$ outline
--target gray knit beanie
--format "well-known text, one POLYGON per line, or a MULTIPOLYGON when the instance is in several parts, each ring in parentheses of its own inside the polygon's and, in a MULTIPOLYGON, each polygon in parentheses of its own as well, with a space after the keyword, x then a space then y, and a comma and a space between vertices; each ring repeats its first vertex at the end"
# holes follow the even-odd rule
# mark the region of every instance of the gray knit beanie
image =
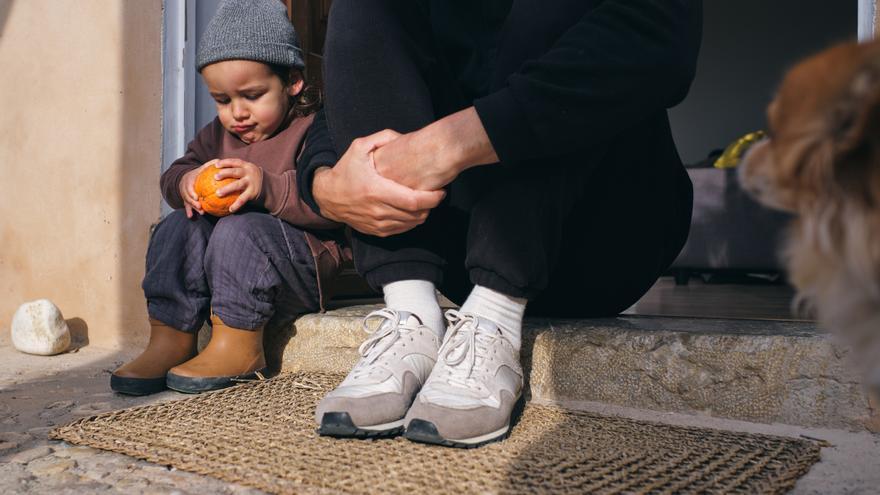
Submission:
POLYGON ((209 23, 199 42, 196 59, 198 72, 211 63, 228 60, 243 59, 303 69, 304 64, 296 33, 287 16, 286 7, 278 0, 224 0, 209 23))

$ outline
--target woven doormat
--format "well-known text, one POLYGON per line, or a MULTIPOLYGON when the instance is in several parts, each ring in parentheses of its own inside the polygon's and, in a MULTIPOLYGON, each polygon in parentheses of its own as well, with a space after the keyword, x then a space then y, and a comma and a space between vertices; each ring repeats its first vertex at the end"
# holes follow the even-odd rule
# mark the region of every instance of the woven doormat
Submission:
POLYGON ((787 491, 819 458, 821 448, 811 441, 651 423, 529 404, 508 439, 472 451, 416 444, 402 438, 381 440, 339 440, 317 436, 313 416, 316 403, 343 378, 337 375, 314 373, 287 373, 276 378, 177 401, 129 409, 82 419, 52 431, 51 438, 116 452, 272 492, 285 493, 521 493, 778 493, 787 491))

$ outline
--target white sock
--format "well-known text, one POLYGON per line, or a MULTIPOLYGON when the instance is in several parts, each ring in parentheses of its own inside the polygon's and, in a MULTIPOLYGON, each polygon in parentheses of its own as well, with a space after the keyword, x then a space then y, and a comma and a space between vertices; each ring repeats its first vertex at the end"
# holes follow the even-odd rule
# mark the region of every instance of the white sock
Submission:
POLYGON ((483 286, 476 285, 461 308, 460 312, 473 314, 492 321, 500 327, 503 333, 515 348, 519 351, 521 344, 521 334, 523 317, 527 299, 511 297, 483 286))
POLYGON ((434 283, 423 280, 403 280, 390 283, 383 286, 384 300, 388 308, 411 313, 415 315, 428 327, 435 331, 438 337, 442 338, 445 332, 445 322, 436 295, 434 283))

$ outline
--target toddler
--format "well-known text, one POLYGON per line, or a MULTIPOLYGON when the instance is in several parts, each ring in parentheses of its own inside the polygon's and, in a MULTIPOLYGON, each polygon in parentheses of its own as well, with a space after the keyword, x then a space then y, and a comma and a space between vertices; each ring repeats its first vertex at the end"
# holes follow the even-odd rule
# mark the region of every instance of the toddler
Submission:
POLYGON ((264 377, 269 373, 263 348, 263 331, 289 325, 298 314, 315 311, 321 308, 321 285, 336 273, 342 260, 338 233, 319 229, 334 229, 337 225, 319 216, 300 201, 295 184, 295 163, 322 159, 332 152, 332 143, 321 141, 327 132, 309 134, 323 124, 322 114, 312 114, 317 103, 304 97, 303 59, 294 30, 278 0, 226 0, 209 24, 197 50, 197 67, 216 104, 218 116, 199 132, 186 151, 161 177, 162 195, 176 210, 162 220, 153 233, 146 257, 146 272, 143 284, 151 326, 150 343, 141 355, 112 373, 111 388, 120 393, 143 395, 170 388, 191 394, 230 386, 239 381, 264 377), (219 219, 205 214, 194 191, 195 178, 205 168, 217 164, 216 179, 236 179, 218 190, 218 196, 241 194, 230 207, 232 214, 219 219), (209 317, 213 334, 207 347, 196 356, 197 332, 209 317))

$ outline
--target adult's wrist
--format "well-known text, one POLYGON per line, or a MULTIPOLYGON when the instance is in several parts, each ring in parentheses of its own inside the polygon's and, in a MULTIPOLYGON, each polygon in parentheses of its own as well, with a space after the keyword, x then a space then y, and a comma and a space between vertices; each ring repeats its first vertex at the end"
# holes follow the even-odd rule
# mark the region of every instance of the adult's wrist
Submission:
POLYGON ((473 106, 443 118, 423 129, 432 133, 425 140, 438 143, 437 150, 441 157, 442 162, 450 164, 457 174, 471 167, 498 162, 498 157, 477 113, 473 106))

